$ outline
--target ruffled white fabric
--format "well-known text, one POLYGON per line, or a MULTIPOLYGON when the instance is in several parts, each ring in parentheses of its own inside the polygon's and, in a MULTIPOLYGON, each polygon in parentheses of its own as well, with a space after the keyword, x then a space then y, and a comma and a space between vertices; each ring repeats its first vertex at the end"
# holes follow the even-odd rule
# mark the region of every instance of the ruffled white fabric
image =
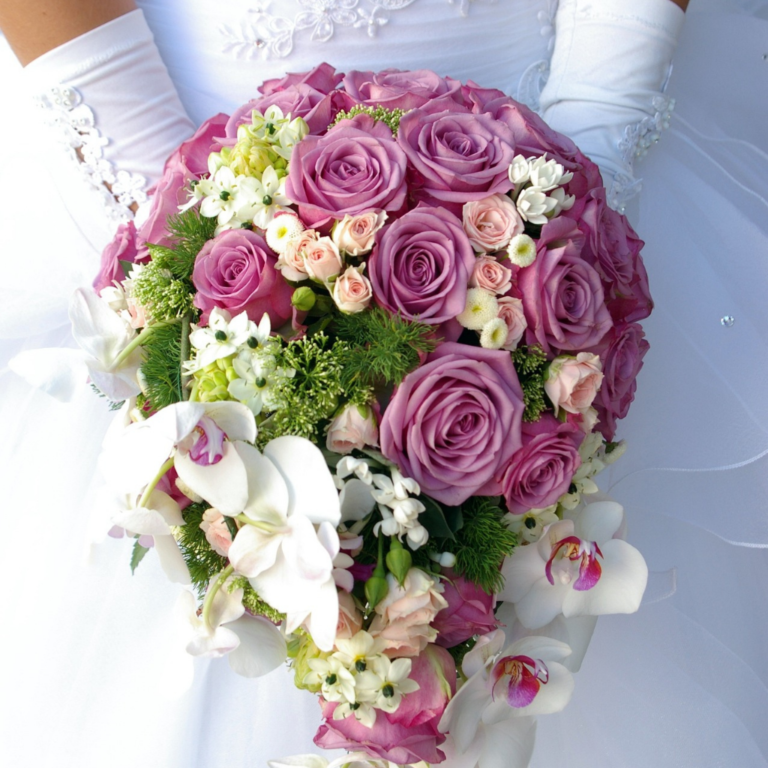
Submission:
MULTIPOLYGON (((768 765, 768 737, 763 720, 768 707, 768 662, 763 648, 768 632, 768 612, 761 597, 768 579, 768 417, 765 394, 768 334, 766 247, 768 240, 768 148, 762 117, 768 81, 768 21, 755 17, 689 13, 668 93, 678 100, 670 131, 635 170, 644 182, 637 224, 648 244, 645 255, 658 308, 645 327, 652 344, 633 409, 621 429, 631 448, 614 469, 607 488, 628 510, 631 542, 643 552, 653 572, 650 599, 636 615, 601 618, 577 682, 573 701, 562 714, 541 718, 533 766, 543 768, 566 762, 576 768, 708 768, 725 764, 749 768, 768 765)), ((225 660, 196 662, 194 684, 182 694, 189 663, 168 661, 179 645, 170 619, 176 594, 150 553, 131 579, 127 543, 106 541, 85 561, 85 543, 94 535, 87 513, 96 455, 110 415, 86 388, 67 407, 31 390, 4 366, 17 349, 71 344, 65 324, 68 293, 95 273, 106 220, 98 205, 84 219, 77 212, 85 194, 73 184, 61 186, 74 221, 46 178, 56 152, 18 151, 20 126, 32 126, 32 117, 19 112, 12 125, 2 124, 5 175, 15 183, 0 185, 3 244, 0 316, 0 417, 4 437, 0 449, 6 520, 0 555, 7 575, 4 608, 8 646, 2 668, 0 763, 61 768, 211 768, 263 766, 267 759, 317 751, 310 742, 320 718, 314 697, 294 688, 286 669, 254 682, 234 676, 225 660)), ((252 24, 251 3, 214 4, 201 0, 147 0, 141 3, 182 101, 196 122, 246 100, 262 80, 329 60, 342 70, 366 63, 372 68, 430 66, 444 73, 514 92, 521 73, 548 55, 538 16, 552 5, 542 0, 451 3, 444 0, 416 0, 390 12, 372 44, 367 29, 336 21, 329 39, 311 41, 312 29, 296 30, 290 56, 240 58, 227 49, 219 26, 252 24)), ((269 13, 295 19, 299 0, 258 4, 269 13)), ((10 82, 2 81, 4 103, 21 103, 10 82)), ((354 12, 386 4, 360 0, 354 12)), ((140 170, 150 181, 160 168, 140 170)), ((119 142, 112 162, 124 160, 119 142)), ((763 6, 742 0, 751 12, 763 6)))

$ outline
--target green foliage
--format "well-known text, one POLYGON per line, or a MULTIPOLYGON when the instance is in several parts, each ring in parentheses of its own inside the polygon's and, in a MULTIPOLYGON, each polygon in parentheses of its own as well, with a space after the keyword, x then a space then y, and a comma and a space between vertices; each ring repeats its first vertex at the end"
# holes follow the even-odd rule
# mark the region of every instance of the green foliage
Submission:
POLYGON ((285 615, 279 612, 260 598, 258 594, 249 583, 247 578, 242 576, 232 580, 229 590, 230 592, 241 587, 244 591, 243 604, 251 614, 263 616, 275 623, 279 623, 285 619, 285 615))
POLYGON ((145 394, 154 409, 160 409, 184 399, 181 365, 182 361, 182 337, 186 330, 185 324, 179 321, 157 325, 142 346, 144 358, 141 368, 145 381, 145 394))
POLYGON ((419 523, 425 527, 432 538, 455 540, 457 531, 463 526, 463 515, 460 507, 445 507, 429 497, 421 495, 418 499, 427 507, 419 516, 419 523))
POLYGON ((206 591, 209 581, 223 570, 228 564, 228 560, 214 551, 205 536, 204 532, 200 527, 204 512, 211 507, 206 502, 190 504, 183 512, 185 524, 177 529, 177 539, 180 549, 189 569, 192 582, 201 598, 206 591))
POLYGON ((282 379, 279 394, 284 404, 280 409, 260 425, 259 445, 263 446, 270 440, 283 435, 301 436, 319 442, 323 427, 332 417, 342 400, 363 403, 370 401, 371 393, 361 386, 345 387, 342 374, 348 348, 344 341, 331 342, 325 334, 321 332, 310 337, 290 342, 282 350, 277 361, 278 367, 294 369, 294 377, 282 379))
POLYGON ((385 123, 396 137, 399 128, 399 124, 402 116, 406 114, 406 110, 400 109, 388 109, 380 105, 374 106, 356 105, 348 111, 342 111, 338 113, 333 123, 329 126, 329 130, 339 123, 342 120, 351 118, 359 114, 366 114, 372 117, 375 121, 385 123))
POLYGON ((133 293, 139 303, 149 311, 154 321, 172 320, 192 311, 195 288, 191 280, 195 260, 203 245, 215 235, 216 219, 202 216, 196 207, 169 218, 167 224, 169 235, 175 242, 173 248, 152 244, 148 245, 152 261, 139 271, 133 283, 133 293))
POLYGON ((140 544, 138 538, 134 541, 130 563, 131 571, 134 574, 139 564, 149 550, 149 549, 140 544))
POLYGON ((359 383, 370 386, 399 384, 408 373, 418 367, 420 360, 419 355, 431 352, 438 342, 433 337, 434 330, 431 326, 406 320, 399 316, 392 315, 383 308, 377 307, 367 311, 350 315, 341 314, 334 319, 333 329, 337 336, 348 343, 344 355, 342 371, 342 383, 345 390, 359 383))
POLYGON ((548 402, 544 388, 544 373, 547 366, 546 354, 540 347, 536 346, 527 347, 522 345, 512 352, 512 359, 523 391, 525 407, 523 419, 528 422, 538 421, 542 412, 548 408, 548 402))
POLYGON ((503 586, 503 578, 499 570, 505 557, 511 553, 517 544, 517 536, 508 529, 503 519, 504 512, 492 497, 471 497, 462 506, 463 525, 455 534, 455 540, 445 539, 440 542, 442 550, 452 552, 456 557, 456 564, 454 570, 489 593, 500 591, 503 586))

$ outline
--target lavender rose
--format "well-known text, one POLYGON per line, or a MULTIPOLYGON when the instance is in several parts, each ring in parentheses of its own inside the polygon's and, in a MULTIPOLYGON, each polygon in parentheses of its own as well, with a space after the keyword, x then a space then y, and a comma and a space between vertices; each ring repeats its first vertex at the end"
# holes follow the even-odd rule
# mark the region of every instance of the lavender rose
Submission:
POLYGON ((273 328, 282 324, 292 316, 291 298, 292 290, 275 268, 276 258, 261 236, 251 231, 240 229, 225 231, 205 244, 196 258, 192 279, 197 291, 194 302, 203 312, 201 321, 207 324, 210 311, 215 307, 227 309, 233 316, 245 311, 253 322, 259 322, 265 312, 269 314, 273 328))
POLYGON ((464 642, 475 635, 483 635, 496 629, 498 625, 493 610, 496 603, 495 595, 489 595, 477 585, 461 576, 456 576, 452 570, 444 571, 445 576, 443 596, 449 606, 438 613, 431 625, 439 632, 435 643, 447 649, 464 642))
POLYGON ((468 283, 475 264, 474 252, 459 220, 445 209, 420 206, 381 230, 369 262, 369 276, 373 286, 375 299, 380 305, 408 319, 417 319, 421 322, 436 325, 454 318, 464 310, 468 283))
POLYGON ((561 495, 568 490, 574 474, 581 464, 578 450, 585 435, 577 424, 561 422, 550 414, 545 414, 536 422, 522 424, 523 444, 503 470, 500 477, 504 495, 509 511, 515 514, 523 514, 532 509, 541 509, 555 503, 561 495))
POLYGON ((300 84, 305 84, 322 93, 327 94, 334 90, 343 79, 343 73, 337 73, 329 63, 322 63, 310 71, 301 73, 289 73, 282 78, 278 78, 267 80, 258 88, 259 92, 267 96, 287 89, 300 84))
POLYGON ((344 218, 345 214, 355 215, 375 208, 396 214, 405 206, 407 190, 405 179, 406 159, 402 150, 394 140, 390 131, 383 123, 377 122, 367 115, 362 114, 341 122, 323 137, 308 136, 296 145, 293 151, 286 187, 286 195, 298 204, 300 216, 307 226, 316 228, 344 218))
POLYGON ((604 188, 590 190, 578 227, 586 234, 585 254, 591 261, 604 280, 607 306, 615 322, 635 322, 645 318, 652 312, 653 304, 650 294, 647 274, 640 253, 644 243, 638 237, 625 217, 607 206, 604 188))
POLYGON ((414 659, 410 677, 420 685, 419 690, 403 696, 399 708, 393 713, 387 713, 382 710, 377 711, 373 727, 369 728, 356 720, 353 715, 337 720, 332 719, 337 704, 320 700, 325 723, 320 727, 314 739, 315 744, 325 749, 363 750, 372 757, 406 765, 420 762, 441 763, 446 755, 438 748, 445 740, 446 736, 438 731, 438 725, 449 700, 456 691, 456 668, 450 654, 442 648, 432 645, 414 659))
POLYGON ((458 104, 439 100, 406 114, 401 120, 397 140, 406 154, 413 177, 413 184, 420 198, 436 204, 451 204, 461 216, 461 208, 467 201, 485 198, 493 194, 507 192, 512 186, 508 176, 508 168, 515 153, 512 132, 505 124, 495 120, 489 114, 472 114, 458 104))
POLYGON ((474 494, 491 495, 500 493, 501 486, 496 479, 521 445, 522 392, 509 353, 453 343, 444 343, 428 356, 426 363, 408 375, 397 389, 383 417, 380 427, 380 440, 383 454, 399 466, 403 474, 416 480, 424 493, 445 504, 458 505, 474 494))
POLYGON ((617 420, 625 417, 634 398, 636 387, 636 378, 643 365, 643 359, 649 348, 641 326, 637 323, 629 324, 621 324, 614 326, 593 351, 601 356, 604 376, 601 387, 593 403, 599 418, 598 429, 607 440, 612 440, 615 435, 617 420))
POLYGON ((584 237, 572 219, 561 216, 544 225, 537 247, 538 254, 534 263, 518 272, 518 285, 522 294, 527 323, 526 338, 528 344, 538 344, 548 353, 564 351, 579 351, 597 344, 614 323, 605 305, 602 284, 599 274, 581 255, 584 237))
POLYGON ((133 222, 130 221, 119 226, 113 240, 105 247, 101 257, 101 268, 93 283, 94 290, 98 293, 104 288, 112 285, 114 281, 122 281, 126 278, 120 261, 133 263, 137 259, 136 234, 136 229, 133 222))
POLYGON ((344 78, 343 86, 356 102, 372 106, 380 105, 389 109, 399 108, 408 111, 422 106, 433 99, 440 97, 462 102, 461 91, 461 83, 451 78, 443 78, 430 70, 419 70, 405 71, 394 69, 388 69, 377 73, 366 71, 351 71, 344 78))

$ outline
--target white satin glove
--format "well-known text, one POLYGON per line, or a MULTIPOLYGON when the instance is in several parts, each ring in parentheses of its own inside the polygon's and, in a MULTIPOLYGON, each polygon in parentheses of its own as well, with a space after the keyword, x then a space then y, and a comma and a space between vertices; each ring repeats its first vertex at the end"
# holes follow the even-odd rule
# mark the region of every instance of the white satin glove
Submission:
POLYGON ((556 38, 548 81, 541 94, 540 105, 542 116, 555 129, 571 137, 581 150, 599 165, 607 188, 609 203, 622 211, 629 198, 639 190, 639 182, 634 177, 634 159, 645 152, 668 123, 673 102, 662 95, 684 17, 683 11, 670 0, 560 0, 556 18, 556 38))
POLYGON ((94 248, 99 252, 113 235, 116 225, 132 216, 131 208, 145 200, 147 189, 160 177, 165 160, 176 147, 193 133, 193 126, 183 108, 142 13, 137 9, 52 50, 29 64, 23 72, 28 86, 44 110, 46 119, 64 143, 63 152, 48 149, 47 155, 69 155, 68 163, 51 162, 49 167, 71 216, 94 248))

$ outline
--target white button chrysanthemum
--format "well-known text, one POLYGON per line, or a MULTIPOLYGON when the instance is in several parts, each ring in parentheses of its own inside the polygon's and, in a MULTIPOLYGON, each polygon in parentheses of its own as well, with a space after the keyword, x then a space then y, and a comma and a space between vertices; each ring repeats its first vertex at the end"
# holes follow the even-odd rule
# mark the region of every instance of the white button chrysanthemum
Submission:
POLYGON ((274 218, 267 227, 266 232, 266 239, 267 243, 272 250, 279 255, 285 251, 288 241, 297 236, 306 229, 298 216, 291 214, 284 213, 274 218))
POLYGON ((497 317, 484 325, 481 332, 480 341, 481 347, 488 349, 499 349, 505 345, 508 334, 508 327, 506 322, 503 318, 497 317))
POLYGON ((509 260, 515 265, 519 267, 525 267, 529 266, 535 261, 537 254, 535 241, 529 236, 525 234, 521 234, 514 237, 510 242, 508 249, 509 260))
POLYGON ((462 326, 471 330, 481 330, 490 321, 498 317, 498 303, 494 295, 482 288, 470 288, 467 293, 466 305, 464 311, 455 318, 462 326))

